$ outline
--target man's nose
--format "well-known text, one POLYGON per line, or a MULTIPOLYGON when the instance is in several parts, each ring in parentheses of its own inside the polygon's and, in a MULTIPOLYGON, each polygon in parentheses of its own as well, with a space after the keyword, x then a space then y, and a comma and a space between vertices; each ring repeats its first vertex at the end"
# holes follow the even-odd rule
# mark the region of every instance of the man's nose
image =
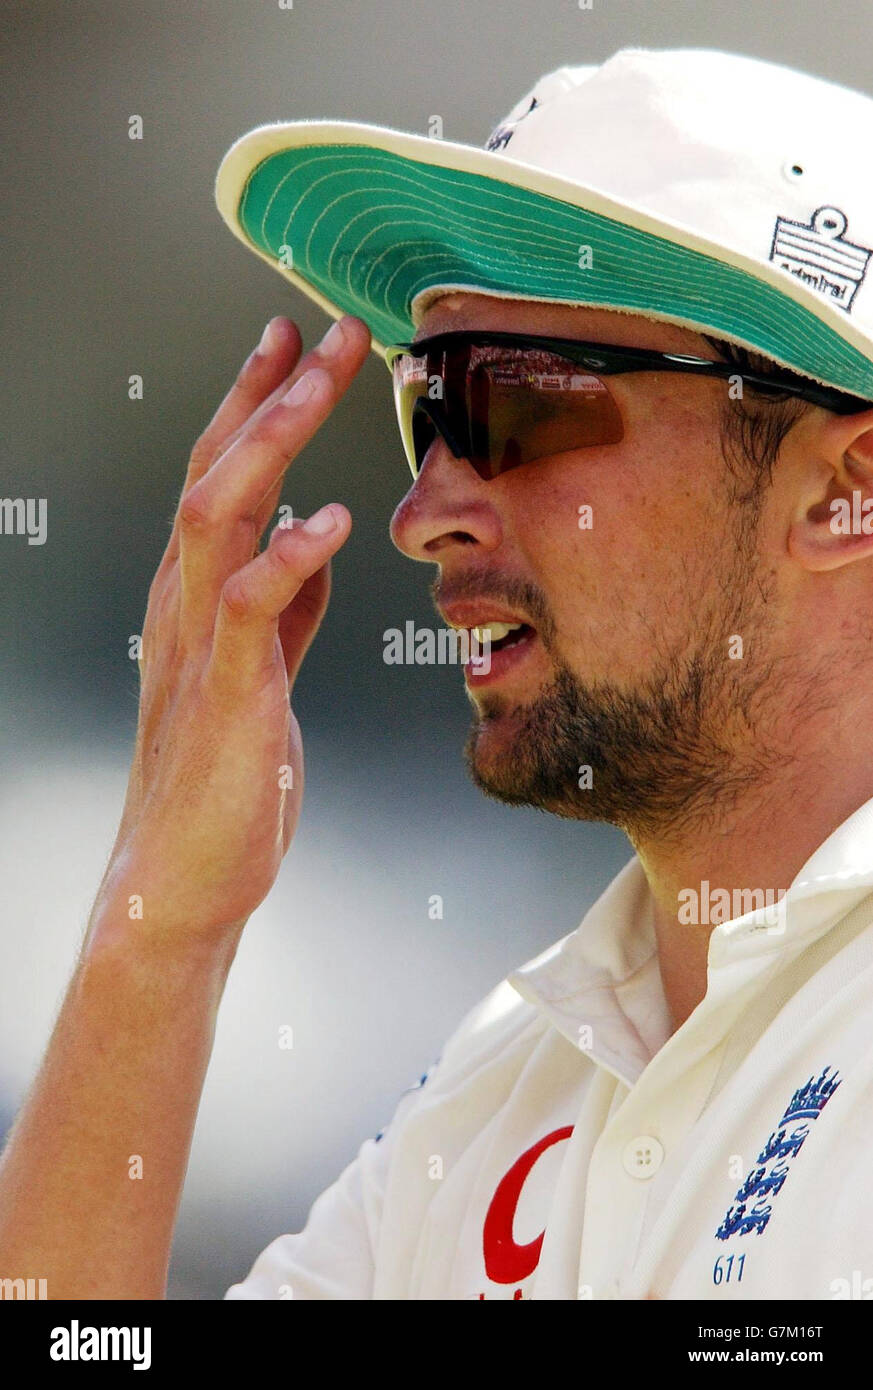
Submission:
POLYGON ((482 479, 466 458, 456 458, 442 438, 437 434, 426 453, 418 477, 395 511, 390 526, 390 535, 395 546, 412 559, 442 563, 451 547, 477 545, 490 551, 498 548, 503 538, 503 529, 494 482, 482 479))

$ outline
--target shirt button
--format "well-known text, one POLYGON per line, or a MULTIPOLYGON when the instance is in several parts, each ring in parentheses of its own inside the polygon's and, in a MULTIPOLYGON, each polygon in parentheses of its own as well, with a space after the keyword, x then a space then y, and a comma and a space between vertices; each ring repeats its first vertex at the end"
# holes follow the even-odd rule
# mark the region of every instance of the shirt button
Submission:
POLYGON ((653 1176, 658 1170, 663 1162, 665 1151, 660 1141, 652 1136, 643 1135, 635 1138, 628 1143, 623 1152, 622 1161, 625 1171, 634 1178, 644 1180, 653 1176))

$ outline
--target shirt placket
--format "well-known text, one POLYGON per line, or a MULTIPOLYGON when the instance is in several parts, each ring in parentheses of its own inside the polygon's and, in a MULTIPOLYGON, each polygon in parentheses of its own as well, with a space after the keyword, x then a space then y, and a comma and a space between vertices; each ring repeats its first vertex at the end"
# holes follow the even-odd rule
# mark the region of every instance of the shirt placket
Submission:
POLYGON ((712 1094, 730 1032, 759 985, 767 960, 746 957, 745 943, 735 942, 731 968, 711 974, 706 998, 643 1069, 611 1116, 593 1149, 588 1175, 579 1276, 580 1297, 623 1298, 645 1240, 647 1208, 657 1184, 679 1182, 688 1159, 686 1140, 712 1094))
POLYGON ((623 1087, 616 1093, 619 1101, 593 1149, 588 1174, 578 1280, 579 1298, 612 1299, 620 1297, 622 1280, 632 1269, 644 1235, 646 1211, 654 1184, 658 1181, 669 1158, 675 1154, 698 1117, 715 1080, 724 1044, 724 1039, 690 1068, 681 1048, 674 1049, 670 1067, 665 1067, 663 1053, 657 1055, 630 1089, 623 1087))

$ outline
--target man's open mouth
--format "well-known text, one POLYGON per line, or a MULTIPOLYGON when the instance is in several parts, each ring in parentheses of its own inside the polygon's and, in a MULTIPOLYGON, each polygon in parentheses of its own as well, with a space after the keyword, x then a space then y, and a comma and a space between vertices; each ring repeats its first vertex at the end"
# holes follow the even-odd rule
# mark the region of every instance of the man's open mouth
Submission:
POLYGON ((492 654, 518 644, 531 636, 534 630, 531 626, 523 622, 511 624, 496 621, 471 628, 472 635, 481 648, 490 643, 490 650, 492 654))

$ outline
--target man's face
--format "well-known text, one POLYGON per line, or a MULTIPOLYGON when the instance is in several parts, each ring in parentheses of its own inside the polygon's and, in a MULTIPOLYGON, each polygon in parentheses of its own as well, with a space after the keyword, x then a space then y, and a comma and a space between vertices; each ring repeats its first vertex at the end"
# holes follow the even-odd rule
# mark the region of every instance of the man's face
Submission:
MULTIPOLYGON (((707 797, 742 780, 751 720, 775 647, 761 636, 770 623, 766 596, 774 574, 760 559, 760 528, 731 496, 731 477, 721 449, 720 416, 729 382, 667 373, 612 376, 608 385, 622 412, 625 435, 619 444, 586 447, 523 465, 487 482, 436 437, 418 478, 395 512, 390 534, 404 554, 439 566, 433 594, 445 622, 458 627, 485 625, 489 618, 526 622, 534 630, 515 646, 493 654, 490 673, 466 679, 475 716, 466 751, 471 774, 482 790, 512 804, 530 804, 570 817, 611 821, 631 832, 677 824, 707 797), (591 507, 591 528, 580 528, 580 508, 591 507), (731 656, 736 635, 742 638, 744 656, 731 656)), ((617 312, 457 294, 433 303, 415 336, 466 328, 518 331, 716 357, 706 340, 688 330, 617 312)))

